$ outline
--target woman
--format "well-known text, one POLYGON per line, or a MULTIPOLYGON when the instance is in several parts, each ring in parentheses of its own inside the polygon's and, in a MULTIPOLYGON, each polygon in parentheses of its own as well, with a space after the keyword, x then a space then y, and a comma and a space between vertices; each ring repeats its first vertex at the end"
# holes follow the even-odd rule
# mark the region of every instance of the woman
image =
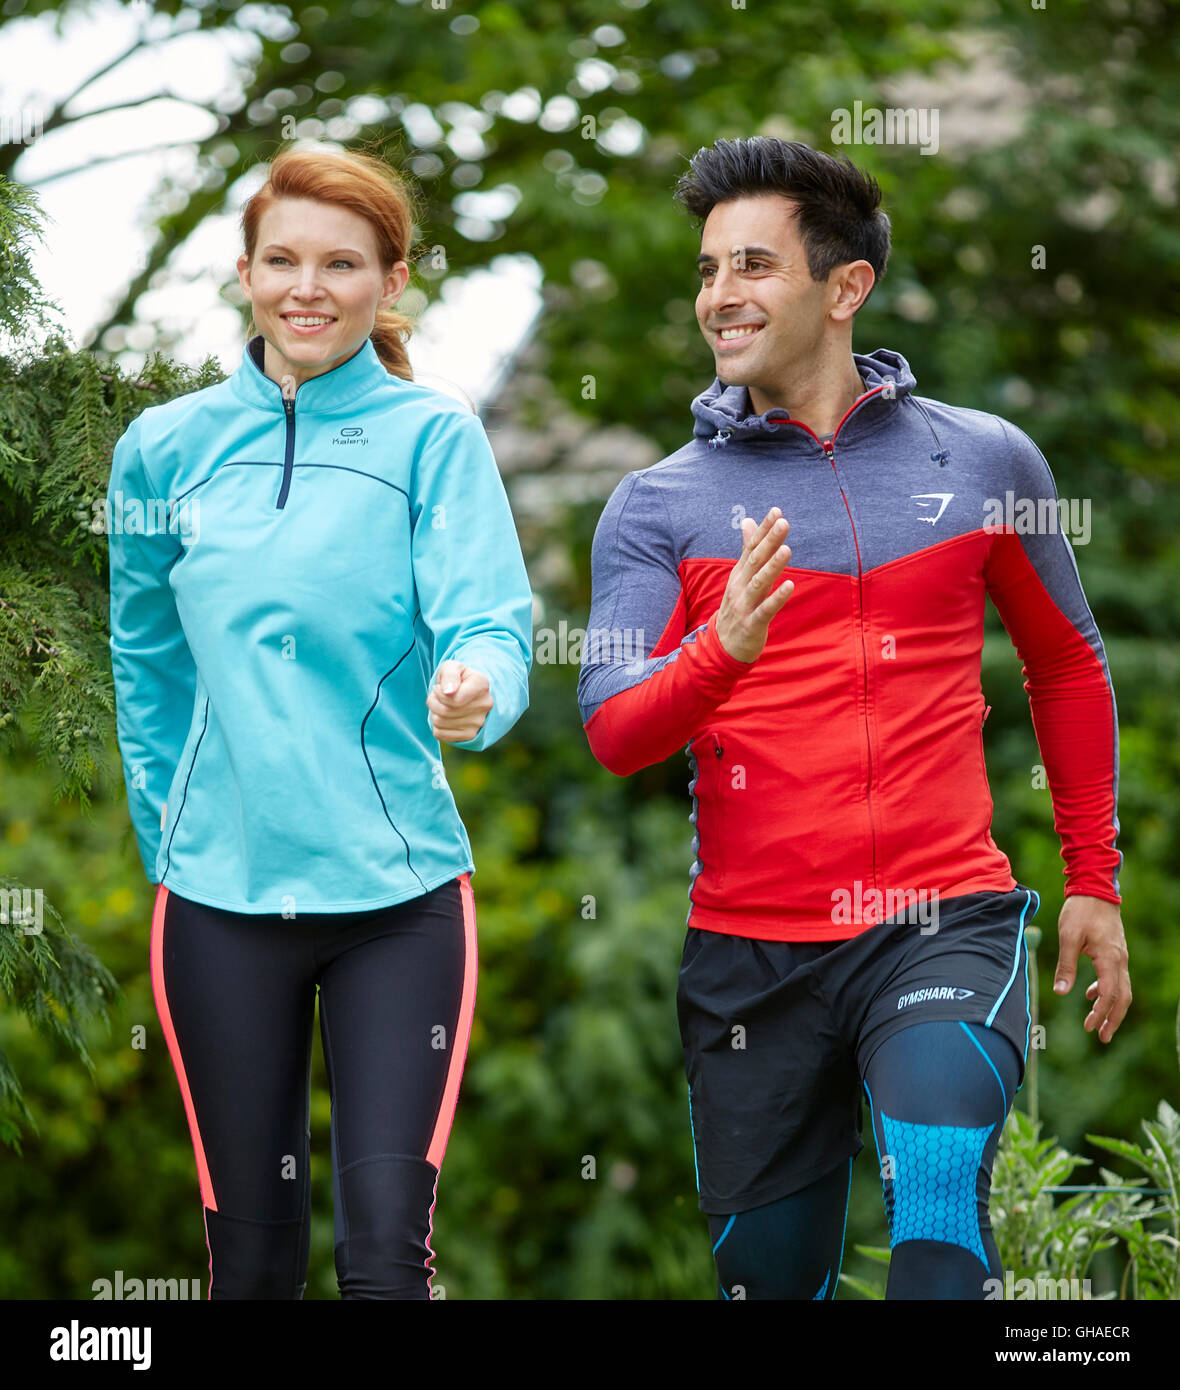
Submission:
POLYGON ((481 751, 508 731, 528 705, 532 596, 506 496, 481 422, 453 398, 414 383, 400 335, 410 323, 390 310, 407 286, 414 211, 402 181, 375 156, 288 149, 273 161, 266 184, 245 204, 239 276, 255 318, 241 364, 228 380, 141 412, 115 446, 107 507, 132 523, 156 514, 158 526, 111 525, 111 640, 119 739, 140 855, 157 892, 150 951, 154 999, 175 1067, 193 1141, 210 1258, 210 1298, 301 1298, 309 1253, 309 1081, 316 987, 331 1096, 337 1275, 342 1298, 430 1298, 430 1220, 468 1043, 475 997, 476 936, 470 844, 443 774, 439 743, 481 751))

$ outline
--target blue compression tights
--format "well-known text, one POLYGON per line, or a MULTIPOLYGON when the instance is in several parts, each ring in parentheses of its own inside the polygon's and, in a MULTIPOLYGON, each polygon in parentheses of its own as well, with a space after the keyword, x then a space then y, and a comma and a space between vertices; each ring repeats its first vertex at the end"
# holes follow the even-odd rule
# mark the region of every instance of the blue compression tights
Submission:
MULTIPOLYGON (((888 1039, 875 1051, 863 1080, 879 1158, 892 1252, 886 1298, 983 1300, 986 1280, 1004 1276, 988 1220, 991 1172, 1000 1133, 1015 1094, 1020 1058, 1008 1039, 979 1024, 938 1021, 913 1025, 888 1039)), ((833 1300, 842 1260, 852 1162, 850 1157, 818 1180, 778 1201, 731 1215, 708 1216, 718 1276, 718 1298, 833 1300)))

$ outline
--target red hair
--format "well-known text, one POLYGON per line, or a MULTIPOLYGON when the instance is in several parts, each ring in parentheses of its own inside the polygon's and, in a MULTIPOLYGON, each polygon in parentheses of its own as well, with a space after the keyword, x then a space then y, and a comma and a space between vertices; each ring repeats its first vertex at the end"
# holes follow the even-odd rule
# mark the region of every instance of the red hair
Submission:
MULTIPOLYGON (((380 157, 355 150, 340 151, 288 147, 271 161, 266 182, 246 203, 240 216, 245 253, 252 265, 260 223, 264 214, 281 198, 309 199, 338 206, 365 218, 373 229, 383 275, 387 275, 396 261, 409 259, 415 212, 410 186, 380 157)), ((413 375, 405 345, 413 327, 413 320, 393 308, 378 308, 370 339, 389 373, 411 381, 413 375)), ((257 329, 251 318, 250 335, 257 329)))

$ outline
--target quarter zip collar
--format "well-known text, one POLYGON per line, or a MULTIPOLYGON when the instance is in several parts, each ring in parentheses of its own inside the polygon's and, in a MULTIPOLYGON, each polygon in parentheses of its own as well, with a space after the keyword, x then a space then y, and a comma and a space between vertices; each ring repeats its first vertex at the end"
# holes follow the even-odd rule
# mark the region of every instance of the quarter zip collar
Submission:
MULTIPOLYGON (((301 383, 293 396, 299 415, 329 413, 354 402, 379 386, 402 380, 386 370, 371 339, 366 339, 359 351, 346 361, 301 383)), ((264 341, 260 334, 249 340, 243 349, 241 364, 230 379, 232 390, 246 403, 281 415, 284 411, 284 398, 280 384, 266 376, 259 365, 264 341)))
MULTIPOLYGON (((739 385, 725 386, 716 377, 711 386, 693 400, 694 435, 715 446, 731 440, 774 439, 784 447, 813 452, 820 439, 808 426, 792 420, 786 407, 775 407, 760 415, 753 413, 748 388, 739 385)), ((904 356, 889 349, 879 349, 868 355, 853 354, 853 359, 864 384, 864 391, 838 424, 832 438, 843 444, 871 431, 907 398, 917 382, 904 356)))

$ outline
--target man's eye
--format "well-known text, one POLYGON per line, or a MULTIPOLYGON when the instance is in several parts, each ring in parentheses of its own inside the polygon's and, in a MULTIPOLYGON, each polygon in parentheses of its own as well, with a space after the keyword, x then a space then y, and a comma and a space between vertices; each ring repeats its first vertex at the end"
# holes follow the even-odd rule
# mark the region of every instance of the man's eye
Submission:
MULTIPOLYGON (((744 262, 736 256, 732 263, 734 269, 738 270, 759 268, 765 268, 767 264, 762 258, 752 258, 744 262)), ((707 278, 715 273, 715 267, 707 266, 698 268, 698 275, 702 280, 707 278)))

